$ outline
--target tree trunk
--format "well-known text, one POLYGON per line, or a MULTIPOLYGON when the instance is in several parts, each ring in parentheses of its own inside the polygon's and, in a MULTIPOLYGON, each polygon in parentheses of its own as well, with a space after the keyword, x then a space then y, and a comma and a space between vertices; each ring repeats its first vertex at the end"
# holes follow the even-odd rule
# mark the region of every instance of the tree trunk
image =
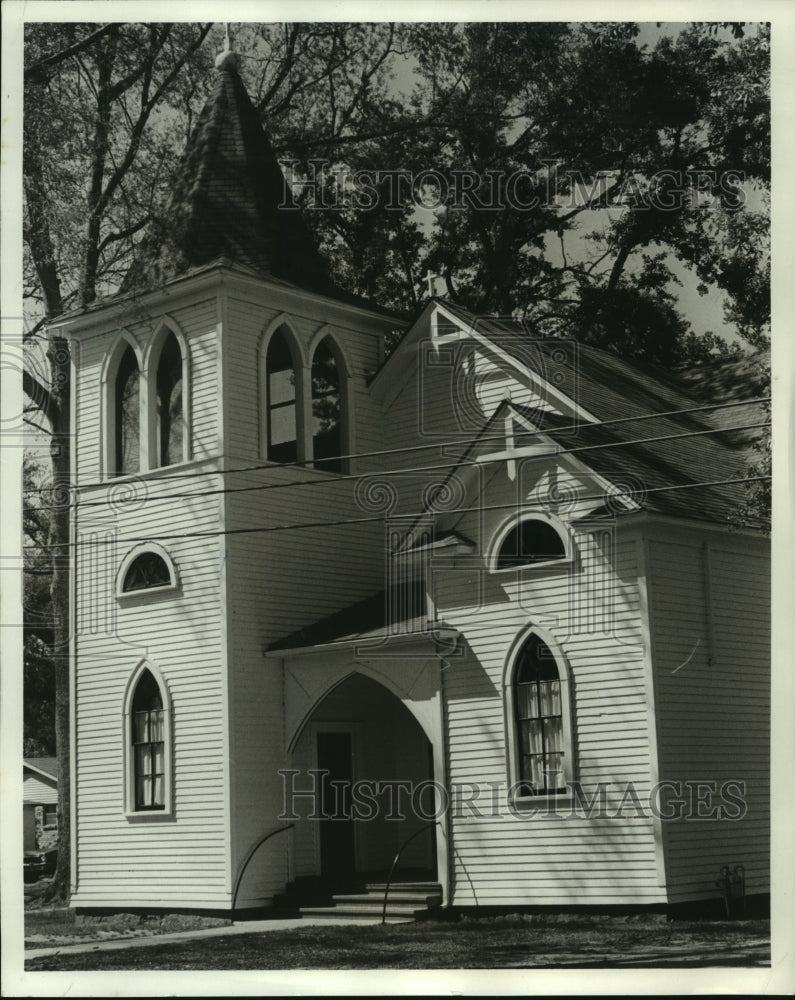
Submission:
POLYGON ((53 475, 52 506, 49 541, 53 568, 50 589, 54 618, 53 641, 53 657, 55 680, 55 738, 59 773, 58 788, 58 855, 55 876, 49 893, 51 897, 68 901, 70 892, 71 837, 70 706, 70 603, 69 570, 71 564, 69 543, 70 513, 70 393, 68 345, 62 339, 52 338, 48 352, 52 377, 53 410, 51 420, 52 433, 50 449, 53 475))

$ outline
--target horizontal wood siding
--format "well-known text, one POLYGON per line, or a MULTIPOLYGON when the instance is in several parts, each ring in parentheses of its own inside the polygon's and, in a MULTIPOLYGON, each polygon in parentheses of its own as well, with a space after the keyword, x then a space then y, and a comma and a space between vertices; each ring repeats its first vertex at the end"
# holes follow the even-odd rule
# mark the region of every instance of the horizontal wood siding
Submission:
POLYGON ((769 602, 770 583, 767 542, 719 537, 710 541, 707 561, 700 539, 649 542, 650 599, 661 779, 682 783, 680 795, 677 788, 668 793, 672 815, 682 811, 682 818, 662 822, 668 892, 672 901, 719 896, 715 882, 723 865, 745 865, 747 892, 769 891, 770 635, 769 602), (745 800, 746 815, 734 819, 742 809, 726 796, 745 800), (726 782, 740 782, 745 792, 726 786, 726 782), (699 792, 694 783, 707 783, 699 792), (709 630, 710 603, 713 624, 709 630))
MULTIPOLYGON (((271 466, 243 474, 228 474, 226 572, 230 583, 228 617, 230 644, 230 721, 233 830, 232 867, 236 872, 259 837, 282 826, 283 779, 278 770, 285 766, 281 664, 262 655, 271 642, 374 593, 383 586, 383 527, 378 523, 326 526, 325 521, 359 520, 373 514, 357 503, 354 482, 308 468, 271 466), (285 527, 320 522, 318 527, 285 527)), ((366 378, 378 364, 378 341, 362 317, 341 317, 337 306, 325 313, 314 303, 301 312, 275 295, 266 300, 229 295, 224 328, 225 453, 230 466, 261 463, 259 357, 262 335, 276 317, 285 312, 307 360, 318 331, 328 322, 352 375, 353 451, 370 450, 377 445, 378 410, 368 391, 366 378)), ((241 886, 238 905, 262 905, 283 889, 288 877, 289 835, 278 833, 253 857, 241 886)))
POLYGON ((58 794, 57 785, 29 772, 25 772, 23 780, 23 804, 56 804, 58 800, 58 794))
MULTIPOLYGON (((77 620, 75 801, 77 832, 77 892, 72 901, 75 906, 228 906, 230 881, 225 781, 226 739, 225 720, 225 650, 223 626, 224 546, 219 537, 195 538, 177 536, 216 531, 222 519, 221 500, 207 493, 217 486, 217 476, 190 479, 193 497, 181 499, 175 508, 170 482, 150 477, 135 503, 100 506, 79 512, 77 524, 77 620), (125 816, 124 696, 132 673, 144 657, 156 665, 163 677, 172 701, 172 743, 173 817, 125 816), (115 576, 122 559, 139 537, 157 537, 174 561, 180 581, 178 590, 116 599, 115 576)), ((108 489, 91 490, 91 497, 107 497, 108 489)))
MULTIPOLYGON (((462 801, 452 821, 454 905, 559 905, 563 903, 653 903, 661 900, 655 848, 654 824, 648 808, 651 776, 636 543, 613 533, 607 545, 603 529, 575 531, 575 560, 568 566, 493 574, 486 571, 482 559, 459 558, 449 570, 436 573, 439 617, 462 630, 466 640, 464 657, 451 657, 443 671, 448 741, 448 780, 466 798, 469 783, 478 783, 482 789, 478 816, 462 801), (512 643, 531 623, 545 628, 558 641, 569 664, 573 734, 574 776, 586 800, 592 799, 600 782, 605 784, 607 816, 590 815, 570 796, 557 803, 558 816, 509 807, 506 789, 510 782, 503 678, 512 643), (642 806, 638 811, 632 798, 620 808, 629 782, 642 806), (494 805, 489 798, 488 783, 499 783, 494 805)), ((507 482, 496 479, 486 495, 489 503, 508 499, 507 482)), ((496 512, 479 521, 486 545, 500 521, 496 512)), ((474 531, 475 525, 462 520, 462 530, 474 531)))

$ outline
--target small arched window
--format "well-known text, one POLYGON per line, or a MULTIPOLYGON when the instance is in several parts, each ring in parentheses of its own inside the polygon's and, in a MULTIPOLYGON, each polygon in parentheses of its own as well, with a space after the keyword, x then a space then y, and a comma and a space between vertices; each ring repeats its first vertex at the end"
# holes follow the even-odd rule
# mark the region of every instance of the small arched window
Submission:
POLYGON ((553 525, 547 521, 539 518, 526 518, 517 523, 507 534, 500 545, 495 566, 497 570, 508 569, 535 563, 567 558, 566 548, 563 539, 553 525))
POLYGON ((287 463, 297 461, 298 455, 297 395, 295 366, 288 342, 282 327, 274 332, 269 342, 266 355, 266 421, 267 459, 274 462, 287 463))
POLYGON ((334 472, 343 472, 341 456, 342 452, 342 402, 340 374, 336 356, 332 348, 329 338, 325 337, 318 345, 315 351, 311 366, 312 398, 313 458, 315 467, 334 472))
POLYGON ((162 347, 157 368, 157 385, 158 457, 160 467, 185 461, 183 398, 183 358, 176 336, 170 332, 162 347))
POLYGON ((559 794, 566 790, 566 746, 569 742, 565 727, 564 701, 559 668, 549 646, 538 636, 533 633, 521 647, 515 663, 513 678, 513 699, 517 762, 518 796, 559 794))
POLYGON ((139 591, 151 588, 169 586, 174 583, 167 563, 160 555, 152 551, 145 551, 136 557, 127 569, 123 579, 122 592, 127 593, 139 591))
POLYGON ((140 468, 140 377, 137 360, 132 347, 128 346, 121 357, 115 384, 115 476, 136 473, 140 468))
POLYGON ((158 684, 150 671, 145 669, 138 680, 132 702, 132 709, 133 801, 134 811, 164 810, 166 802, 166 753, 164 703, 158 684))

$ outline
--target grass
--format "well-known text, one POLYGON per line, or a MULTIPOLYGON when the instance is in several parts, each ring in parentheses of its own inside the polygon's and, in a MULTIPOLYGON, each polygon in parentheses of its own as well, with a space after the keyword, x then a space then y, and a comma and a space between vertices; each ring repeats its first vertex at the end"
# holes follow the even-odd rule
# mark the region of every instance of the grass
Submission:
POLYGON ((745 966, 769 965, 769 925, 767 921, 695 922, 612 917, 513 917, 494 919, 470 919, 458 922, 354 926, 310 926, 287 931, 257 932, 112 950, 41 957, 25 963, 28 970, 287 970, 346 969, 464 969, 568 967, 745 966))

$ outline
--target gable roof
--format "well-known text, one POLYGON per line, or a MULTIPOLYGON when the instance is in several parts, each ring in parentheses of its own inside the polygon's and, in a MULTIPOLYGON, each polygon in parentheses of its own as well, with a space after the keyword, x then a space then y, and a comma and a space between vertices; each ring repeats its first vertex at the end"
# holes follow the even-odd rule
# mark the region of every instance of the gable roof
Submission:
POLYGON ((23 769, 28 768, 57 781, 59 773, 58 761, 56 757, 35 757, 31 758, 23 758, 23 769))

